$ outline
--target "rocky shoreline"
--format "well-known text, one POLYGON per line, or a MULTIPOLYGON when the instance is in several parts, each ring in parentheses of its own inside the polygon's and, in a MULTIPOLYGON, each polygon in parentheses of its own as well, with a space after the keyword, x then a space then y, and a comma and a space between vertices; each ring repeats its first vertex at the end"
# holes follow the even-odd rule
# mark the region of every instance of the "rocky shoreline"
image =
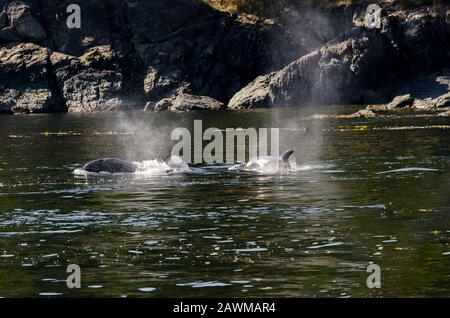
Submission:
POLYGON ((336 5, 331 8, 316 7, 301 11, 286 7, 280 20, 250 21, 214 9, 200 1, 192 0, 110 0, 60 1, 32 0, 16 1, 0 0, 0 8, 4 8, 0 16, 0 113, 90 112, 144 109, 148 111, 232 110, 254 108, 338 104, 368 104, 373 105, 353 116, 368 117, 394 109, 440 110, 443 116, 450 104, 450 80, 447 69, 450 65, 450 6, 431 7, 427 6, 401 10, 396 3, 382 3, 382 29, 368 29, 363 24, 366 2, 355 5, 336 5), (66 7, 73 3, 80 3, 82 28, 68 29, 66 7))
POLYGON ((403 88, 403 92, 412 91, 413 94, 410 93, 403 95, 396 96, 391 102, 384 104, 369 105, 365 108, 355 113, 347 115, 337 115, 315 114, 310 119, 325 119, 332 118, 341 119, 364 118, 370 118, 398 113, 404 111, 408 111, 417 114, 422 117, 424 112, 431 116, 446 117, 450 117, 450 69, 444 69, 439 72, 413 81, 407 86, 403 88))

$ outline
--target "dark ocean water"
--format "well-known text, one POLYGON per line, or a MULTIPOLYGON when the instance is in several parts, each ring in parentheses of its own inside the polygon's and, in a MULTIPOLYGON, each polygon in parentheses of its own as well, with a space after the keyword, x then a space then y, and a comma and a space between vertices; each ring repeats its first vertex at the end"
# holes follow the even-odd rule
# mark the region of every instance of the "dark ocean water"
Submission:
POLYGON ((307 111, 294 109, 223 113, 159 114, 133 113, 0 116, 0 296, 7 297, 169 297, 223 297, 349 297, 450 296, 450 140, 449 119, 405 116, 394 116, 371 119, 311 121, 306 119, 307 111), (297 172, 283 174, 268 174, 229 170, 231 164, 195 165, 192 172, 172 175, 149 175, 137 178, 86 178, 74 175, 72 171, 92 159, 113 156, 138 161, 167 158, 171 150, 170 132, 177 127, 192 127, 193 119, 203 119, 203 127, 274 127, 281 128, 281 148, 296 150, 297 172), (82 275, 82 289, 71 290, 66 287, 67 264, 79 264, 82 275), (371 261, 381 267, 382 289, 368 289, 366 268, 371 261))

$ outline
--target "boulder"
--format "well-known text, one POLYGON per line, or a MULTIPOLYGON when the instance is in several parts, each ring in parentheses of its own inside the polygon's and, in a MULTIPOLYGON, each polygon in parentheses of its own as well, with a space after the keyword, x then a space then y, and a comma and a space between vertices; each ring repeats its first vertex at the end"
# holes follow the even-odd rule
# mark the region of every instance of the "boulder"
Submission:
POLYGON ((144 111, 156 111, 154 112, 161 111, 168 111, 171 106, 172 106, 174 98, 165 98, 157 102, 147 102, 146 107, 145 105, 144 111))
POLYGON ((398 96, 393 99, 387 106, 387 109, 396 109, 410 107, 412 106, 415 100, 416 99, 412 98, 410 94, 405 95, 399 96, 398 96))
POLYGON ((378 32, 361 28, 354 28, 323 47, 304 56, 281 70, 258 78, 235 95, 229 103, 229 107, 233 109, 288 106, 298 106, 308 104, 332 104, 363 103, 376 94, 372 93, 385 86, 396 77, 389 70, 394 67, 397 56, 387 39, 378 32))
POLYGON ((216 100, 206 96, 199 96, 187 94, 180 94, 171 98, 166 98, 154 104, 150 103, 147 104, 146 109, 148 111, 167 111, 182 112, 198 110, 209 110, 216 111, 223 110, 225 106, 224 104, 216 100))
POLYGON ((124 110, 130 106, 126 101, 123 83, 123 76, 119 63, 121 57, 111 50, 111 46, 99 46, 88 50, 84 55, 79 58, 61 53, 53 53, 50 58, 54 74, 60 90, 66 103, 69 112, 82 112, 101 111, 124 110))
POLYGON ((439 97, 435 100, 435 107, 438 108, 450 107, 450 93, 448 93, 439 97))
POLYGON ((434 108, 436 103, 435 102, 434 100, 430 98, 425 98, 427 99, 415 99, 412 106, 413 109, 422 110, 430 110, 434 108))
POLYGON ((30 43, 24 43, 22 44, 11 44, 0 47, 0 88, 0 112, 31 113, 60 111, 65 110, 54 88, 49 71, 49 50, 30 43))
POLYGON ((170 108, 171 111, 181 111, 204 110, 211 110, 215 111, 222 110, 225 105, 221 102, 209 97, 205 96, 198 96, 187 94, 179 94, 175 99, 172 106, 170 108))
MULTIPOLYGON (((273 101, 275 97, 271 90, 272 81, 277 73, 273 73, 268 75, 258 77, 250 84, 238 92, 230 101, 228 107, 232 109, 262 108, 274 107, 273 101)), ((308 56, 305 59, 313 58, 308 56)))
POLYGON ((355 113, 348 115, 341 115, 336 118, 344 119, 348 119, 363 118, 373 118, 377 116, 374 112, 368 109, 363 109, 355 113))

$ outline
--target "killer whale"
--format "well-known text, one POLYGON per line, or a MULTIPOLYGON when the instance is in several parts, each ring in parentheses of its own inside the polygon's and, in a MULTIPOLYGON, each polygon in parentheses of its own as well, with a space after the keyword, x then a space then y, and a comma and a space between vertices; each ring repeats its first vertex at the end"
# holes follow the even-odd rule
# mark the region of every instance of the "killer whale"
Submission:
MULTIPOLYGON (((82 174, 87 173, 99 173, 122 174, 132 174, 143 171, 142 163, 136 163, 125 160, 118 158, 103 158, 95 160, 89 162, 80 169, 75 170, 75 174, 80 173, 82 174)), ((190 171, 189 165, 181 158, 177 156, 172 156, 165 162, 160 163, 163 170, 168 173, 175 172, 183 172, 190 171)))

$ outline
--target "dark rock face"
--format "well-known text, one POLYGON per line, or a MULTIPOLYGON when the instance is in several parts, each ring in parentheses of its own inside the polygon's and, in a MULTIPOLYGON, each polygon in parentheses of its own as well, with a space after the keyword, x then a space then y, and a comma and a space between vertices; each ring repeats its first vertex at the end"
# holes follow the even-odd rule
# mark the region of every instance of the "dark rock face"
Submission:
POLYGON ((3 10, 0 14, 0 40, 13 41, 25 40, 38 41, 43 41, 46 37, 46 33, 45 31, 39 22, 32 14, 30 6, 20 1, 14 1, 5 5, 3 10))
POLYGON ((61 111, 61 101, 55 96, 49 72, 48 62, 50 54, 48 50, 33 44, 14 44, 0 47, 0 81, 0 112, 29 113, 57 111, 61 111))
MULTIPOLYGON (((351 5, 347 6, 342 6, 338 5, 333 7, 325 8, 320 6, 314 7, 306 5, 301 6, 302 2, 298 1, 300 8, 295 8, 291 6, 286 7, 281 18, 291 36, 294 43, 298 43, 298 49, 294 51, 295 55, 291 60, 292 61, 299 57, 325 45, 325 44, 353 27, 356 19, 363 15, 360 11, 365 12, 365 7, 351 5)), ((281 48, 292 51, 292 48, 281 48)))
POLYGON ((266 26, 258 24, 244 24, 224 13, 218 12, 199 2, 187 0, 165 0, 156 2, 140 0, 127 1, 128 17, 133 35, 133 42, 146 70, 144 85, 144 89, 150 101, 155 101, 181 93, 188 93, 198 95, 206 95, 223 102, 227 101, 244 85, 260 74, 269 71, 272 65, 289 61, 280 52, 273 57, 269 44, 269 33, 274 36, 283 35, 275 26, 266 26), (143 15, 144 10, 147 14, 143 15))
POLYGON ((58 1, 43 1, 42 6, 40 9, 41 17, 47 27, 53 50, 70 55, 76 56, 80 56, 93 47, 112 44, 123 36, 123 31, 119 27, 126 27, 126 24, 120 26, 116 29, 116 19, 119 20, 126 13, 122 12, 116 13, 113 8, 113 3, 119 4, 119 1, 106 0, 102 1, 98 0, 60 0, 58 1), (67 19, 70 13, 67 13, 67 7, 71 4, 78 4, 81 10, 81 28, 67 28, 67 19))
POLYGON ((411 75, 430 72, 441 67, 448 67, 450 56, 450 38, 449 21, 444 12, 431 12, 431 8, 422 9, 404 13, 393 14, 386 19, 385 30, 386 35, 392 39, 404 56, 403 64, 407 72, 411 75))

